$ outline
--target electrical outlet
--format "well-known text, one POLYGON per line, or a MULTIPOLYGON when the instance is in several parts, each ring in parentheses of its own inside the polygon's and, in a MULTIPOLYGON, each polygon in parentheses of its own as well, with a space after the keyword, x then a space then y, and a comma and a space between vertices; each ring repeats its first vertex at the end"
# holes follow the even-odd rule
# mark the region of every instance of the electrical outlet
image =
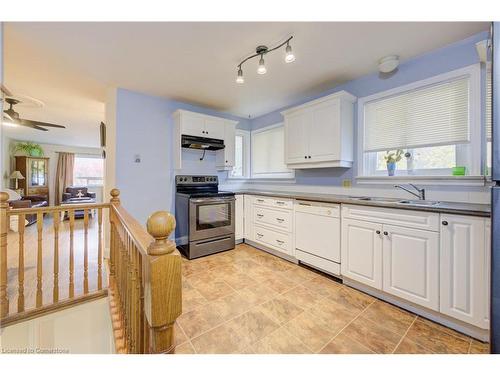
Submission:
POLYGON ((350 188, 352 187, 352 183, 351 179, 344 179, 342 182, 342 186, 345 188, 350 188))
POLYGON ((134 155, 134 163, 141 163, 141 156, 139 154, 135 154, 137 155, 134 155))

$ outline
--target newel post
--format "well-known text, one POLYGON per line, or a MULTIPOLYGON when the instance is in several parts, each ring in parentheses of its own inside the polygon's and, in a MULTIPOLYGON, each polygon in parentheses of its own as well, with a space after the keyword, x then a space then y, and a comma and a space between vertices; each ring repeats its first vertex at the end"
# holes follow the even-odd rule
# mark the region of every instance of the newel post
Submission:
POLYGON ((149 332, 148 353, 173 353, 175 349, 174 332, 174 323, 182 311, 182 299, 181 258, 179 253, 176 249, 175 242, 167 239, 175 228, 175 218, 169 213, 165 211, 159 211, 152 214, 147 221, 147 231, 154 239, 148 249, 148 254, 145 266, 145 311, 149 332))
POLYGON ((0 192, 0 318, 7 317, 9 310, 9 302, 7 296, 7 237, 9 225, 9 219, 7 215, 7 211, 9 208, 8 200, 9 196, 6 192, 0 192))

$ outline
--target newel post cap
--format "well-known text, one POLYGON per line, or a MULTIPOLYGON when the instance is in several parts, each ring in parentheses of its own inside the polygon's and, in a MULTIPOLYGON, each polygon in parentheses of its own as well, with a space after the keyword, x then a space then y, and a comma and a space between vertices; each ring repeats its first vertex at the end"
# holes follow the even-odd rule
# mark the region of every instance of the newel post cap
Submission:
POLYGON ((113 188, 110 192, 111 197, 112 197, 110 201, 112 202, 110 203, 119 203, 120 201, 119 194, 120 196, 120 190, 116 188, 113 188))
POLYGON ((146 225, 148 233, 156 240, 148 247, 148 255, 163 255, 175 251, 175 242, 167 240, 168 238, 176 226, 175 217, 167 211, 158 211, 149 216, 146 225))
POLYGON ((8 202, 9 196, 9 194, 5 192, 0 192, 0 198, 1 206, 3 207, 7 207, 8 205, 7 200, 8 202))

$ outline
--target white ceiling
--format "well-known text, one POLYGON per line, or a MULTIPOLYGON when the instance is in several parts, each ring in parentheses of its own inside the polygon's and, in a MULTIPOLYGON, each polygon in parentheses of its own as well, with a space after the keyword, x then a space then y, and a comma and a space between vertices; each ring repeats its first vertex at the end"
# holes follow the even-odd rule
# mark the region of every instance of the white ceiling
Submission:
MULTIPOLYGON (((377 70, 377 60, 384 55, 398 54, 403 61, 488 29, 486 22, 401 23, 310 22, 256 23, 224 23, 220 22, 186 23, 107 23, 6 23, 5 28, 5 82, 12 91, 37 98, 47 103, 43 109, 19 109, 21 117, 65 124, 69 129, 43 132, 22 129, 27 137, 35 135, 43 142, 92 146, 98 146, 98 125, 104 116, 105 91, 110 87, 118 87, 193 103, 245 117, 256 117, 313 94, 377 70), (266 56, 267 75, 260 76, 256 74, 257 60, 251 60, 244 65, 245 85, 235 85, 236 65, 260 44, 272 46, 289 36, 293 35, 292 45, 297 58, 293 64, 284 64, 283 59, 284 50, 280 50, 266 56)), ((5 129, 8 135, 21 130, 5 129)))

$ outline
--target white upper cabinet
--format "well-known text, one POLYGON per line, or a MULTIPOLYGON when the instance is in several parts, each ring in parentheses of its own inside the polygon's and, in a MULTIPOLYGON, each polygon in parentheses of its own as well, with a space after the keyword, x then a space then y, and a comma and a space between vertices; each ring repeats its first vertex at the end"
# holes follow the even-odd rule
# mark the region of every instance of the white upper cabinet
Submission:
POLYGON ((232 168, 234 164, 234 145, 235 129, 237 122, 213 116, 206 115, 199 113, 182 110, 178 110, 173 114, 174 122, 174 134, 173 149, 175 169, 182 169, 182 156, 181 139, 182 135, 187 135, 207 138, 220 139, 224 141, 225 149, 217 151, 216 162, 216 166, 218 170, 227 170, 232 168))
POLYGON ((478 217, 445 214, 441 216, 441 235, 440 274, 441 278, 440 287, 441 298, 440 311, 445 314, 479 327, 488 328, 488 318, 489 310, 487 301, 489 297, 489 250, 486 238, 488 231, 486 224, 487 219, 478 217))
POLYGON ((224 129, 223 127, 224 132, 223 136, 225 148, 217 151, 216 158, 216 166, 218 170, 229 170, 233 168, 235 160, 235 124, 233 121, 225 120, 224 129))
POLYGON ((353 105, 357 98, 344 91, 339 92, 282 112, 285 124, 285 161, 288 167, 294 169, 335 167, 351 167, 353 162, 353 105))

